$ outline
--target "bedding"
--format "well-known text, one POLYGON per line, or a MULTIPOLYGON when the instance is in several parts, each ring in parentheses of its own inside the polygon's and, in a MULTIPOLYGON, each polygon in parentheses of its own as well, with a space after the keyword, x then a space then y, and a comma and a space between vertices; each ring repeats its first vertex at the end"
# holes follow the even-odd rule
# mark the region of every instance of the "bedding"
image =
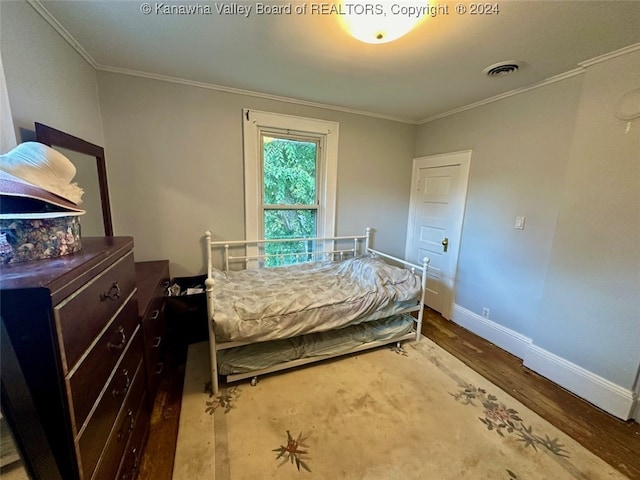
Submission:
POLYGON ((354 325, 336 330, 314 333, 286 339, 267 342, 261 342, 219 351, 217 356, 219 373, 223 375, 229 375, 255 371, 267 368, 290 361, 317 356, 335 356, 350 352, 354 349, 365 343, 396 338, 412 331, 415 319, 406 313, 374 321, 354 325))
POLYGON ((331 330, 391 316, 414 304, 421 297, 421 279, 409 270, 389 265, 379 258, 364 256, 337 262, 331 261, 311 262, 287 266, 224 272, 213 268, 210 275, 215 281, 213 292, 215 309, 213 317, 215 334, 218 342, 260 342, 331 330))

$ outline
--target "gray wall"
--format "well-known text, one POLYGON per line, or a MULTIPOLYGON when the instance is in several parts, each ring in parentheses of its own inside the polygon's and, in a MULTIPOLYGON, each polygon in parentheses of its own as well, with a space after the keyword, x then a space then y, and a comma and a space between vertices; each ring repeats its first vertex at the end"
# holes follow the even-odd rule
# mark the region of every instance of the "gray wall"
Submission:
POLYGON ((473 150, 456 286, 456 304, 480 315, 484 306, 490 309, 491 320, 530 337, 535 330, 554 233, 558 205, 561 196, 574 127, 582 76, 573 78, 423 125, 419 128, 416 143, 416 152, 418 156, 468 149, 473 150), (514 230, 515 216, 526 216, 525 230, 514 230))
POLYGON ((629 133, 625 133, 626 123, 614 118, 615 105, 624 93, 640 88, 640 50, 588 68, 585 75, 562 195, 558 208, 558 218, 534 343, 626 388, 632 388, 640 363, 640 176, 640 118, 632 123, 629 133))
POLYGON ((640 124, 636 121, 627 135, 624 123, 614 118, 614 105, 622 94, 640 86, 640 52, 635 52, 589 67, 584 74, 420 126, 416 137, 416 154, 420 156, 472 148, 473 152, 467 207, 459 262, 456 304, 478 315, 486 305, 491 311, 491 321, 528 338, 539 347, 625 389, 634 390, 640 363, 640 311, 637 297, 640 290, 640 196, 640 124), (526 215, 526 227, 522 231, 513 229, 516 215, 526 215))
POLYGON ((97 90, 96 72, 28 3, 21 1, 0 1, 1 14, 0 45, 10 103, 18 142, 33 140, 34 122, 43 123, 100 145, 104 142, 97 90))
POLYGON ((340 235, 362 234, 368 225, 378 230, 374 237, 374 245, 397 255, 403 254, 406 231, 415 126, 396 122, 196 87, 113 73, 99 72, 98 79, 105 134, 115 234, 135 236, 137 260, 170 258, 172 275, 192 275, 203 271, 205 262, 202 238, 205 230, 212 229, 216 239, 238 239, 244 237, 244 213, 242 131, 242 109, 246 108, 335 121, 339 122, 339 135, 336 233, 340 235))

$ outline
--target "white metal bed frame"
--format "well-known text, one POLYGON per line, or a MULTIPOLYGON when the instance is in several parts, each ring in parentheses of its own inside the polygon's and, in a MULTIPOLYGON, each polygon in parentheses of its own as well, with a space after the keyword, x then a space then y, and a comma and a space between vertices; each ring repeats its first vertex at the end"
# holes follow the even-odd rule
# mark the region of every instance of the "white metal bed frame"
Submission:
POLYGON ((419 341, 421 334, 429 258, 424 256, 422 265, 415 264, 371 248, 370 244, 371 228, 367 227, 364 235, 350 236, 261 240, 212 241, 212 231, 206 231, 205 236, 207 247, 207 278, 205 283, 211 366, 212 389, 215 396, 219 390, 217 359, 217 351, 250 344, 255 342, 228 342, 220 343, 216 341, 213 320, 215 309, 213 294, 215 282, 212 275, 214 249, 223 248, 224 271, 228 271, 230 262, 240 261, 245 263, 245 269, 248 261, 258 261, 273 257, 280 257, 303 256, 310 257, 308 261, 320 259, 323 255, 325 259, 333 259, 337 256, 341 259, 349 255, 356 256, 360 254, 360 243, 363 239, 365 243, 364 253, 382 257, 402 265, 415 273, 421 270, 421 296, 417 304, 403 310, 399 313, 419 312, 416 319, 414 316, 415 330, 395 338, 374 341, 363 344, 342 353, 323 355, 289 361, 266 368, 243 373, 226 375, 227 383, 252 377, 254 384, 258 376, 361 351, 392 343, 400 344, 401 341, 413 339, 419 341), (271 254, 231 256, 230 247, 257 247, 264 244, 300 241, 322 242, 325 246, 329 243, 329 248, 319 251, 284 254, 271 254), (335 242, 353 241, 353 248, 345 249, 335 249, 335 242))

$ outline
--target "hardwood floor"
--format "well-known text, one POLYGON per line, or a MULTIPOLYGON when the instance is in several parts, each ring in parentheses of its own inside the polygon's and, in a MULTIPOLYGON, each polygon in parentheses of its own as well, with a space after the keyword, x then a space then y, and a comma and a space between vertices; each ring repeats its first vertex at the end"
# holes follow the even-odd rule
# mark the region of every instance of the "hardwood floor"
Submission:
POLYGON ((640 479, 640 425, 634 421, 624 422, 599 409, 523 366, 519 359, 452 322, 446 320, 437 313, 427 308, 425 312, 423 324, 423 334, 486 378, 568 435, 631 479, 635 480, 640 479))
MULTIPOLYGON (((423 334, 548 421, 583 445, 632 480, 640 480, 640 424, 631 421, 624 422, 611 416, 524 367, 520 360, 459 326, 442 318, 438 313, 427 308, 424 315, 423 334)), ((173 368, 169 368, 160 386, 152 415, 150 437, 144 453, 138 480, 171 480, 184 373, 184 351, 175 357, 173 368)))
POLYGON ((159 385, 154 404, 150 424, 150 434, 143 455, 137 480, 171 480, 173 471, 174 459, 179 422, 186 358, 185 352, 177 352, 167 358, 165 374, 159 385))

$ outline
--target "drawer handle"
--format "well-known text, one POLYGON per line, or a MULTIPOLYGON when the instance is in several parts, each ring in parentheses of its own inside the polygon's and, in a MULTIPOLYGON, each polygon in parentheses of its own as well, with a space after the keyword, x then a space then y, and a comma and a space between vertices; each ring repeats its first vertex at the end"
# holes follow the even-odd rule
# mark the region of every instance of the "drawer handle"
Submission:
POLYGON ((122 371, 122 376, 123 376, 125 380, 125 384, 122 390, 117 390, 119 389, 114 388, 111 393, 113 397, 117 397, 118 395, 122 395, 126 394, 129 389, 131 385, 131 381, 130 379, 128 370, 124 367, 122 371))
POLYGON ((139 457, 137 453, 137 448, 133 447, 131 450, 130 454, 133 455, 134 459, 132 466, 131 472, 129 473, 123 473, 121 477, 120 476, 121 480, 128 480, 134 478, 135 478, 137 471, 139 467, 139 457))
POLYGON ((158 317, 160 312, 159 310, 155 310, 151 313, 150 318, 150 320, 156 320, 158 317))
POLYGON ((158 348, 160 346, 162 338, 163 337, 159 336, 154 338, 154 345, 153 343, 152 348, 158 348))
POLYGON ((127 417, 125 417, 129 419, 129 425, 125 433, 124 431, 123 433, 122 428, 119 432, 117 436, 118 441, 120 441, 130 434, 131 430, 132 432, 134 427, 135 422, 133 416, 133 412, 130 408, 127 412, 127 417))
POLYGON ((119 343, 116 344, 109 341, 107 345, 109 349, 118 351, 123 349, 126 344, 126 334, 123 327, 124 326, 120 326, 117 331, 117 334, 121 335, 120 336, 119 343))
POLYGON ((135 476, 135 472, 138 470, 139 466, 139 457, 137 453, 137 448, 133 447, 131 451, 131 453, 134 457, 134 461, 132 469, 132 476, 135 476))
POLYGON ((104 292, 100 294, 100 299, 103 301, 107 299, 115 301, 119 299, 120 297, 120 289, 119 285, 117 281, 115 281, 107 292, 104 292))
POLYGON ((158 363, 157 363, 155 372, 153 373, 156 375, 158 375, 162 373, 164 366, 164 362, 160 362, 158 363))

